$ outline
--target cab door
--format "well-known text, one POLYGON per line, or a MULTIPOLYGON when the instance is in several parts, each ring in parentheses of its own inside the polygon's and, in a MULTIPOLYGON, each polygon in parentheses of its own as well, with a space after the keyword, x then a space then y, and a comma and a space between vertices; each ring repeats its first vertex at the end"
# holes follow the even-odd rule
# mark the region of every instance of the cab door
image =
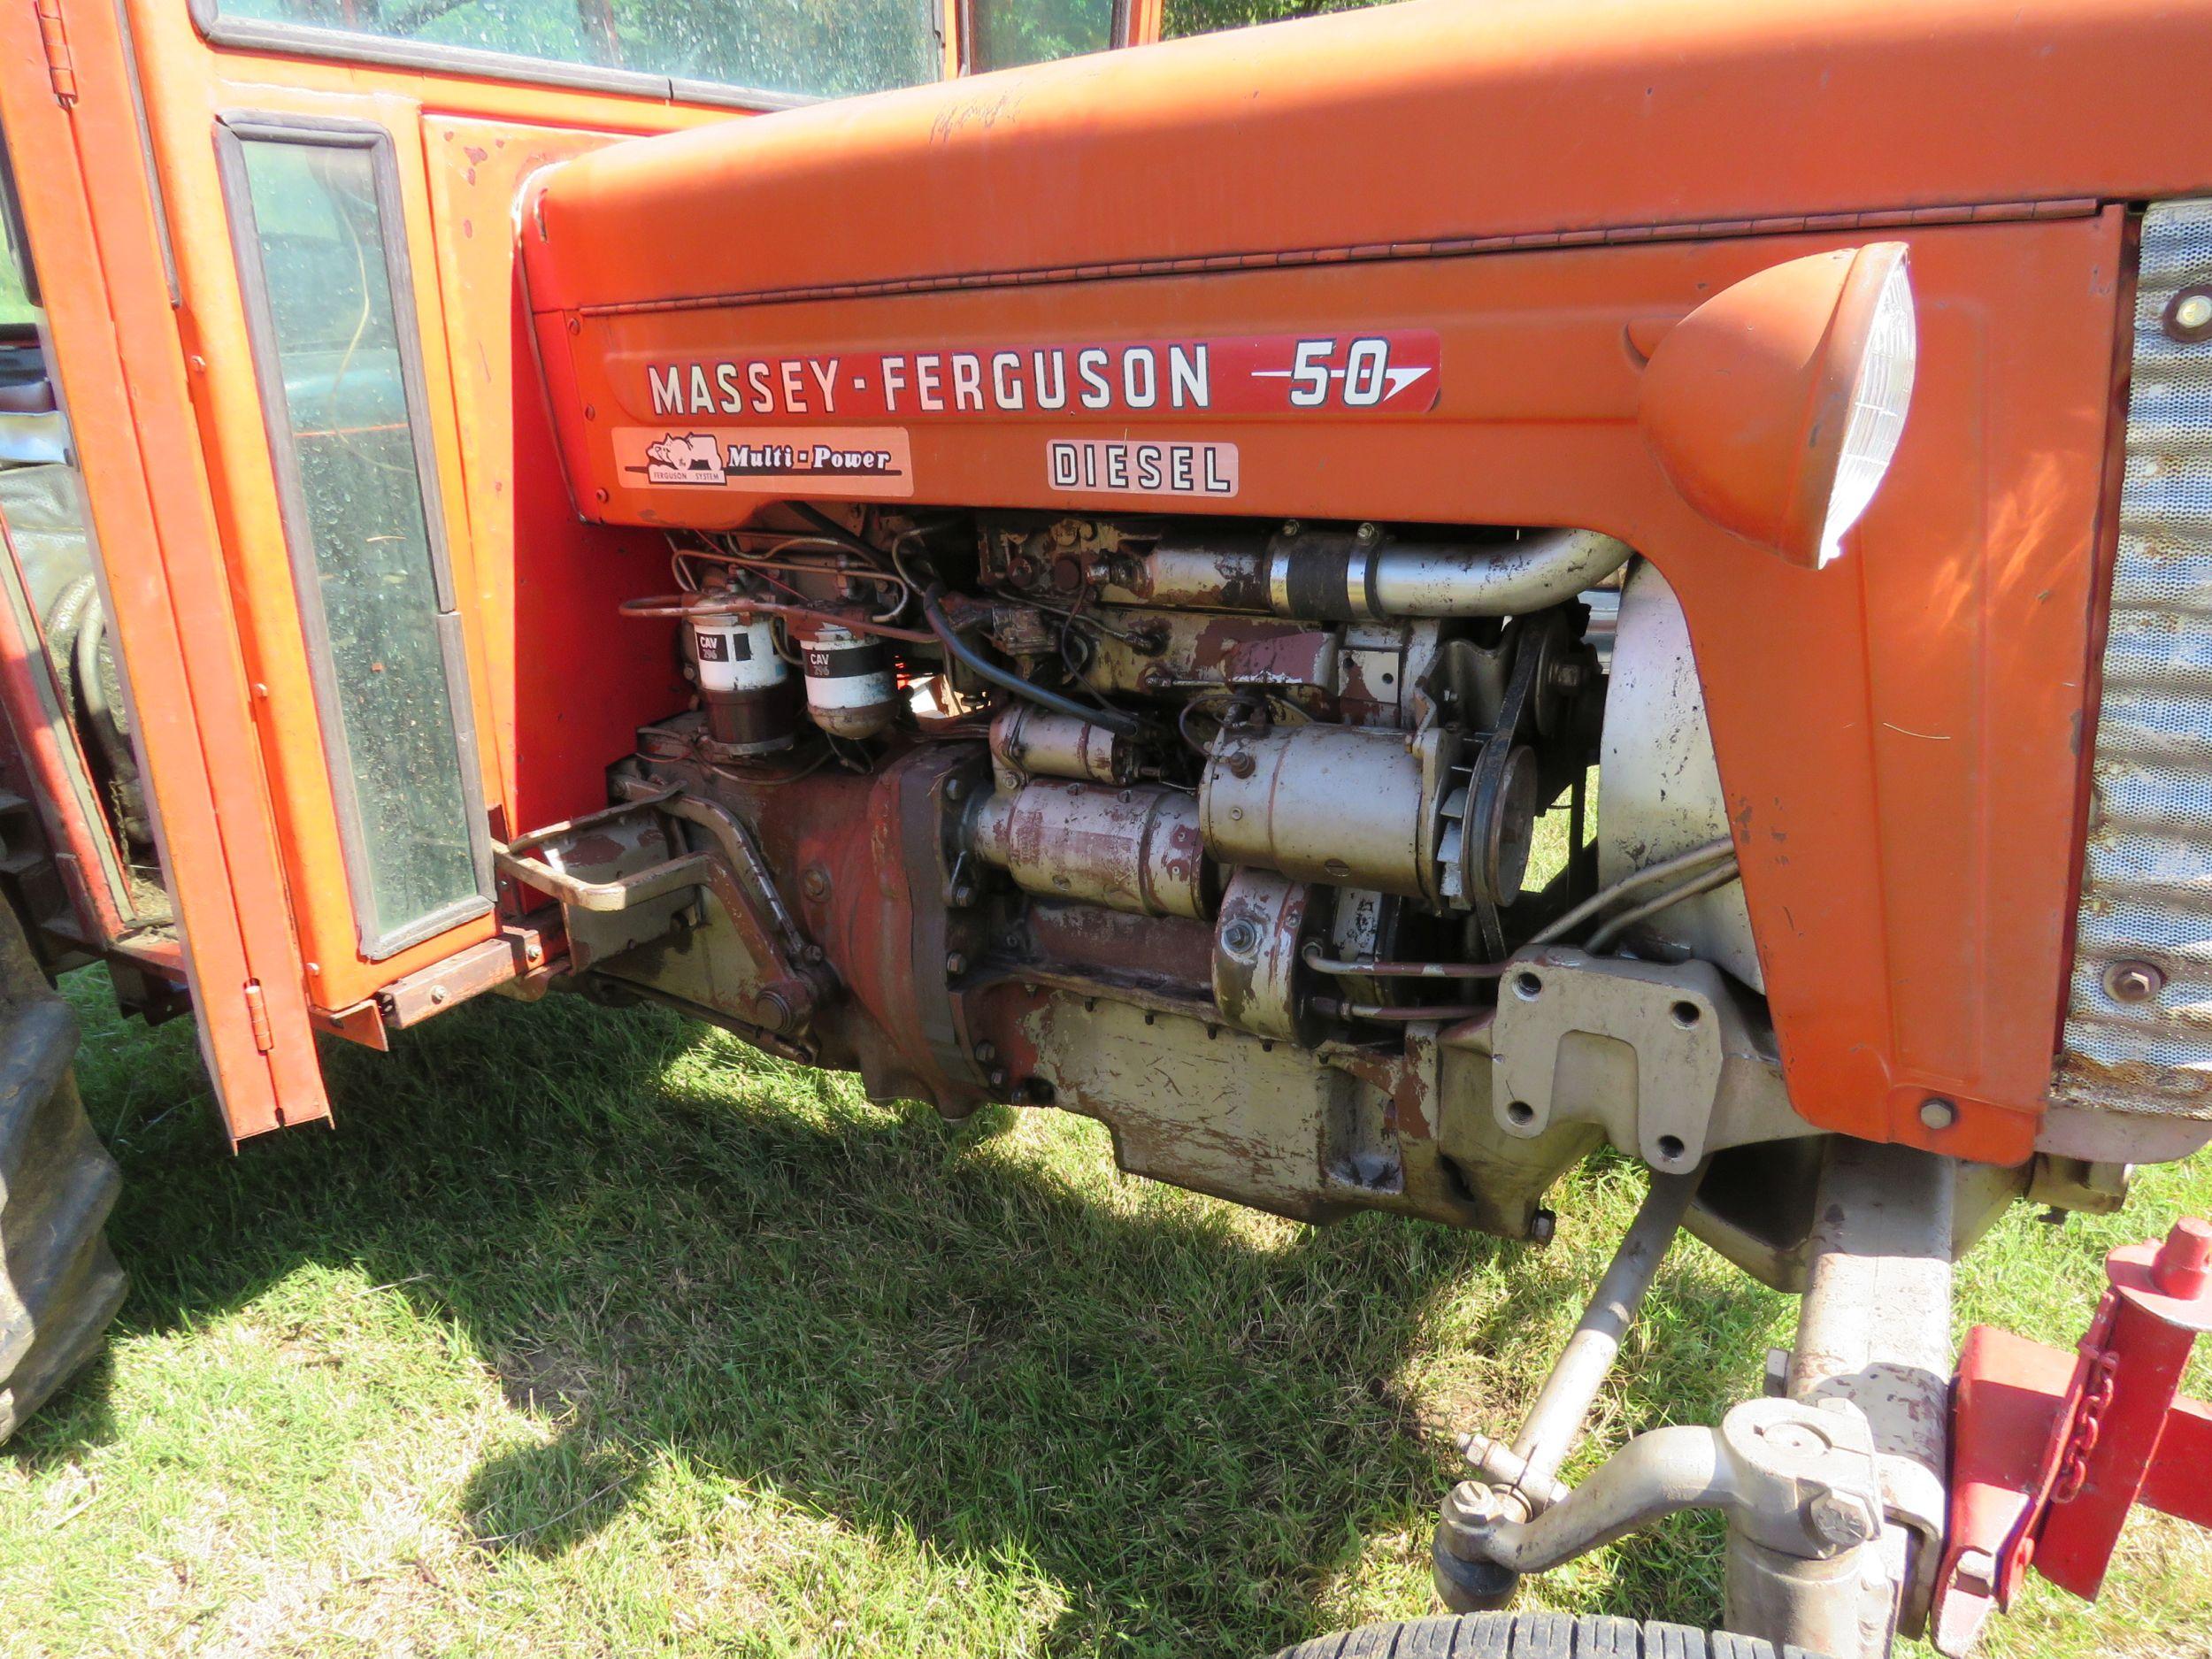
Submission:
POLYGON ((188 360, 178 332, 163 213, 151 183, 116 9, 39 3, 0 9, 0 125, 12 165, 21 227, 44 308, 44 340, 69 432, 104 603, 119 650, 154 836, 209 1071, 234 1139, 328 1116, 265 775, 188 383, 206 365, 188 360))

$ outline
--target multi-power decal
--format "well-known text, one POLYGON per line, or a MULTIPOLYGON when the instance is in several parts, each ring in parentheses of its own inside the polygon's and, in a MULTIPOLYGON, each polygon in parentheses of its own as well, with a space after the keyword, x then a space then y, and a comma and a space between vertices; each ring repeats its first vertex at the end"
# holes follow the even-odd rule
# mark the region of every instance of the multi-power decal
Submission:
MULTIPOLYGON (((929 349, 648 363, 635 410, 668 426, 618 432, 618 464, 632 486, 726 488, 774 494, 801 486, 823 495, 910 496, 915 492, 905 426, 750 426, 736 430, 713 423, 733 416, 753 421, 922 421, 972 416, 1183 421, 1209 416, 1418 415, 1434 408, 1440 395, 1440 342, 1432 330, 1317 335, 1291 334, 1114 343, 929 349)), ((1061 492, 1234 495, 1239 477, 1235 445, 1195 438, 1125 433, 1110 439, 1071 432, 1041 436, 1039 460, 1048 487, 1061 492)))

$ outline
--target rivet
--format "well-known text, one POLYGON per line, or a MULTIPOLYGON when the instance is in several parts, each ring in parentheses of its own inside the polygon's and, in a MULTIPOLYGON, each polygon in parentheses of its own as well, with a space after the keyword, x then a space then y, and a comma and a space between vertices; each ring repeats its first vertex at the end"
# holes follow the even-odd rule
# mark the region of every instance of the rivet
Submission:
POLYGON ((2212 337, 2212 287, 2194 285, 2178 291, 2167 303, 2161 324, 2169 337, 2184 343, 2195 343, 2212 337))

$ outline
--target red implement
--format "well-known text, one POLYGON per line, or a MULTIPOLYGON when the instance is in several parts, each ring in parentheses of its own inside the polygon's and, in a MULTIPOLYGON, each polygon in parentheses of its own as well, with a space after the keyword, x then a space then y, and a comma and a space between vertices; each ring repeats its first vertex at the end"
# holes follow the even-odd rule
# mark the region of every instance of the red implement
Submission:
POLYGON ((1954 1656, 1970 1650, 1992 1609, 2009 1608, 2030 1567, 2085 1600, 2096 1597, 2126 1515, 2138 1503, 2212 1528, 2212 1408, 2177 1393, 2197 1334, 2212 1328, 2212 1224, 2192 1218, 2177 1224, 2163 1244, 2122 1247, 2107 1258, 2109 1288, 2074 1356, 1990 1327, 1975 1327, 1963 1348, 1954 1394, 1953 1466, 1948 1533, 1932 1630, 1938 1649, 1954 1656))

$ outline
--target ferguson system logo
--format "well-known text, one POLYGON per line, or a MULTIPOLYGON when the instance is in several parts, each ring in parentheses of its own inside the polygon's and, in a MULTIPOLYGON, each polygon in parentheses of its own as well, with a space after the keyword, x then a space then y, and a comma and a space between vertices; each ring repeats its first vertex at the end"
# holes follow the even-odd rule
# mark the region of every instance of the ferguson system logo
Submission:
POLYGON ((651 364, 644 366, 651 415, 680 419, 718 415, 901 417, 1054 413, 1134 414, 1422 414, 1435 407, 1440 392, 1440 344, 1432 331, 1384 331, 1368 334, 1309 337, 1285 335, 1091 345, 1071 344, 651 364))
POLYGON ((722 486, 726 480, 720 447, 712 434, 695 433, 685 434, 670 434, 646 446, 648 481, 660 485, 700 485, 722 486))

